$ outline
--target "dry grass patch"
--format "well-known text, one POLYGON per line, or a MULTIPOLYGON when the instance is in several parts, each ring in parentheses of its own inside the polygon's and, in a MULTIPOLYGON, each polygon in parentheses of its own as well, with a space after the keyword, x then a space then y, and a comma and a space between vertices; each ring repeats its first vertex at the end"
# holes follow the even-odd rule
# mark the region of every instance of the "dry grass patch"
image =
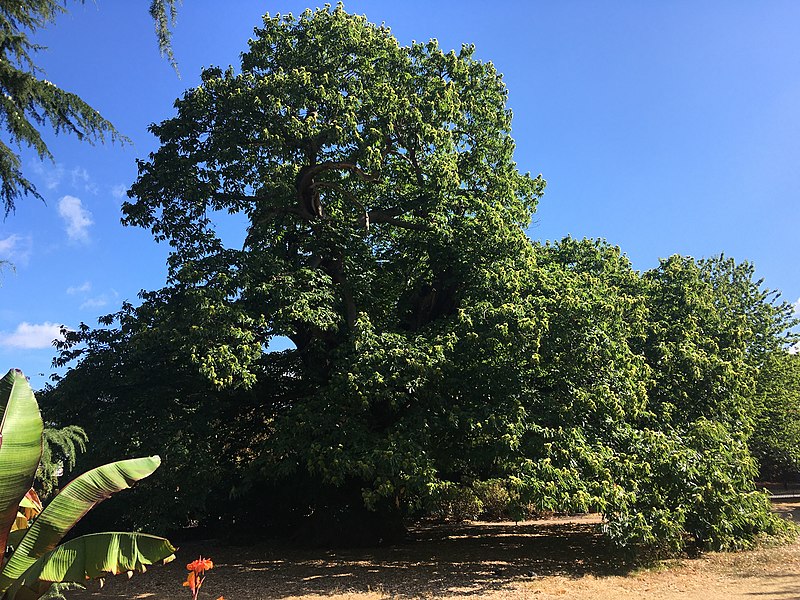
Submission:
MULTIPOLYGON (((103 590, 75 594, 76 598, 129 598, 161 600, 189 597, 182 585, 185 564, 200 554, 213 557, 217 567, 210 572, 200 597, 212 600, 223 594, 227 600, 358 600, 477 597, 514 600, 639 598, 717 600, 762 599, 779 600, 800 599, 800 544, 732 554, 709 554, 697 559, 672 561, 662 568, 633 571, 596 530, 597 517, 588 516, 519 523, 473 523, 455 526, 430 525, 413 529, 405 543, 390 547, 339 550, 303 549, 275 543, 240 547, 211 540, 186 544, 178 553, 178 561, 128 581, 123 578, 110 581, 103 590)), ((777 511, 800 518, 800 503, 777 505, 777 511)))

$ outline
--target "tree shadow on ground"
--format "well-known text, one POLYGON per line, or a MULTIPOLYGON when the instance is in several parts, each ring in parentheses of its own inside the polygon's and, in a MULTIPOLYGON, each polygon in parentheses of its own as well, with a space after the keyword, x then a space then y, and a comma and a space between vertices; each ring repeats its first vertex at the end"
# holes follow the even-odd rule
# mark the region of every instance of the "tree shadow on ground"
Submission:
POLYGON ((772 511, 788 520, 790 520, 796 523, 800 523, 800 504, 796 501, 772 501, 772 511))
POLYGON ((800 597, 800 586, 798 586, 797 573, 785 573, 783 574, 770 574, 773 585, 769 590, 762 590, 756 589, 746 592, 747 596, 751 596, 755 599, 760 597, 773 599, 778 598, 789 598, 796 600, 800 597))
POLYGON ((178 552, 178 560, 164 568, 156 569, 122 584, 115 581, 105 589, 85 597, 172 598, 187 593, 180 589, 185 563, 200 555, 213 557, 217 567, 209 574, 203 596, 214 599, 220 595, 233 599, 276 599, 304 595, 327 595, 348 590, 357 593, 372 592, 397 598, 475 595, 503 588, 519 581, 552 575, 579 577, 587 574, 606 575, 626 573, 630 567, 599 532, 595 518, 580 518, 520 523, 482 523, 458 525, 429 525, 412 528, 407 541, 390 547, 334 550, 296 548, 274 543, 239 547, 210 540, 187 545, 178 552))

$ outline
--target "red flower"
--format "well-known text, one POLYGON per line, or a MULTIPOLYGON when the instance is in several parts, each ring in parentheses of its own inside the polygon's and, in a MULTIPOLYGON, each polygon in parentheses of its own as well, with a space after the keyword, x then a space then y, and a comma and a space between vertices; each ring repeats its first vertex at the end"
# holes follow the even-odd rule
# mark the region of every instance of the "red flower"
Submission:
POLYGON ((184 587, 189 587, 193 595, 199 587, 196 574, 196 573, 192 571, 188 573, 187 580, 183 584, 184 587))
POLYGON ((187 570, 201 575, 204 571, 212 569, 214 565, 211 559, 205 559, 201 557, 199 559, 187 564, 187 570))
POLYGON ((201 556, 196 560, 186 565, 186 567, 189 572, 186 580, 183 584, 184 587, 189 587, 192 594, 192 599, 197 600, 199 591, 204 581, 206 576, 205 572, 214 567, 212 560, 201 556))

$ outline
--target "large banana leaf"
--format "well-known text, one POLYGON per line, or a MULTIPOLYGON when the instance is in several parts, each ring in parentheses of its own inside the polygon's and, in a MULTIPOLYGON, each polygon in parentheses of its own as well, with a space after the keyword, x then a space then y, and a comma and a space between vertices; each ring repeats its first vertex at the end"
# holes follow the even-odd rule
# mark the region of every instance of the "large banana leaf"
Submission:
POLYGON ((70 582, 83 583, 88 579, 102 577, 110 573, 114 575, 125 572, 145 572, 146 566, 174 559, 175 548, 166 539, 145 534, 133 533, 99 533, 79 537, 63 544, 39 558, 29 568, 8 590, 4 600, 36 600, 46 592, 53 582, 70 582))
POLYGON ((18 506, 30 488, 42 453, 42 439, 43 425, 38 406, 30 386, 21 371, 11 370, 0 381, 0 563, 4 555, 8 534, 17 516, 18 506))
POLYGON ((128 488, 137 481, 151 474, 160 464, 160 458, 156 456, 126 460, 107 464, 82 474, 66 485, 56 497, 52 500, 28 529, 25 535, 0 573, 0 595, 28 570, 37 559, 54 549, 68 531, 93 507, 114 493, 128 488))
POLYGON ((8 536, 7 546, 12 548, 16 548, 21 541, 24 536, 26 532, 27 527, 26 529, 18 529, 10 532, 8 536))

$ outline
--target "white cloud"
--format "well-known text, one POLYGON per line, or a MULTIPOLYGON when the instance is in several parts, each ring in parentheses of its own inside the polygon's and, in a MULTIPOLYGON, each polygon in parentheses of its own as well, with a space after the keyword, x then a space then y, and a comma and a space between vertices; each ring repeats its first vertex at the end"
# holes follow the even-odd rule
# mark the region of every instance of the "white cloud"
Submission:
POLYGON ((13 234, 7 238, 0 240, 0 255, 7 255, 11 253, 16 244, 20 236, 13 234))
POLYGON ((72 186, 76 189, 80 189, 96 195, 98 189, 96 183, 94 182, 86 169, 82 167, 75 167, 70 171, 72 186))
POLYGON ((105 306, 108 304, 108 300, 105 295, 101 295, 101 296, 90 298, 83 302, 80 306, 81 309, 90 308, 100 308, 105 306))
POLYGON ((98 186, 89 173, 86 168, 78 166, 68 169, 61 163, 50 163, 43 161, 35 160, 31 160, 29 164, 31 170, 41 182, 44 188, 51 191, 57 189, 66 181, 70 188, 78 191, 87 192, 95 195, 98 191, 98 186))
POLYGON ((798 300, 792 305, 796 316, 800 317, 800 298, 798 298, 798 300))
POLYGON ((52 190, 57 188, 63 180, 65 173, 65 169, 64 165, 60 163, 50 164, 46 167, 44 161, 31 161, 31 170, 43 181, 45 189, 52 190))
POLYGON ((790 346, 788 350, 789 354, 800 354, 800 342, 796 342, 796 343, 790 346))
POLYGON ((92 287, 90 281, 85 281, 84 283, 78 286, 71 286, 67 288, 66 292, 68 295, 72 295, 86 293, 90 291, 92 287))
POLYGON ((0 260, 6 260, 14 264, 27 264, 32 250, 32 240, 31 236, 22 236, 17 234, 13 234, 3 239, 0 239, 0 260))
POLYGON ((111 193, 114 198, 118 199, 122 199, 126 197, 127 193, 127 187, 123 184, 119 184, 111 187, 111 193))
POLYGON ((86 183, 90 181, 90 178, 88 172, 85 168, 81 167, 74 167, 71 171, 71 177, 73 186, 78 186, 81 182, 86 183))
POLYGON ((60 333, 61 324, 46 322, 39 324, 31 324, 27 322, 22 322, 16 328, 14 332, 10 333, 6 333, 0 332, 0 346, 22 349, 38 349, 51 347, 54 339, 63 339, 60 333))
POLYGON ((59 214, 65 221, 67 235, 71 241, 85 242, 89 241, 88 227, 93 224, 91 213, 83 207, 82 202, 79 198, 67 195, 59 199, 58 208, 59 214))
POLYGON ((111 288, 110 292, 87 298, 80 306, 80 309, 96 309, 104 307, 110 304, 110 303, 118 301, 119 295, 117 291, 111 288))

